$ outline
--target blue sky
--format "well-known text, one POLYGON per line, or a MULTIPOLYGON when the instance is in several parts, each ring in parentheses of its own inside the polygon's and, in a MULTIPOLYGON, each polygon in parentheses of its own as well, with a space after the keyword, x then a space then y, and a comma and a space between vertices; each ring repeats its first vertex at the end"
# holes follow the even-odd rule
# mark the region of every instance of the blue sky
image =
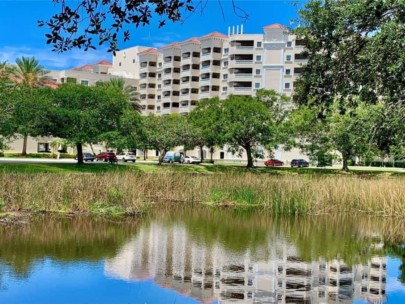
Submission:
MULTIPOLYGON (((202 36, 213 31, 218 31, 226 34, 229 26, 244 24, 245 33, 261 33, 263 26, 275 23, 279 23, 289 26, 297 26, 290 21, 297 18, 297 9, 291 1, 261 0, 252 0, 236 1, 236 5, 244 10, 249 16, 245 22, 233 13, 230 0, 221 0, 224 16, 217 0, 208 0, 203 12, 199 11, 188 17, 184 23, 169 23, 164 27, 159 29, 156 20, 148 26, 141 28, 130 27, 131 35, 131 40, 125 43, 121 40, 119 45, 121 49, 137 45, 153 46, 158 48, 175 41, 182 41, 194 36, 202 36)), ((106 52, 107 47, 102 47, 94 51, 73 50, 62 54, 51 52, 52 46, 46 45, 45 28, 38 28, 37 21, 41 19, 46 20, 59 9, 53 4, 52 0, 0 0, 0 61, 6 61, 14 64, 15 58, 23 56, 35 56, 46 69, 64 69, 82 65, 88 63, 93 63, 103 59, 111 61, 112 55, 106 52)))

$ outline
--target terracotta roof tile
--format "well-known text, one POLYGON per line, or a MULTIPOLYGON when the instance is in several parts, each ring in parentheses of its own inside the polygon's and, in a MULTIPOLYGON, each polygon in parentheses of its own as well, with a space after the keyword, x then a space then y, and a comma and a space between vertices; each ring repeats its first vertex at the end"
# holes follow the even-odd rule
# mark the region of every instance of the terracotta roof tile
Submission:
POLYGON ((200 39, 204 39, 213 37, 218 38, 227 38, 227 36, 221 33, 217 32, 213 32, 211 33, 210 33, 200 38, 200 39))
POLYGON ((158 50, 154 48, 150 48, 148 49, 147 49, 143 51, 138 53, 137 55, 142 55, 150 53, 150 54, 154 54, 158 55, 162 53, 158 51, 158 50))
POLYGON ((162 49, 168 48, 171 47, 180 47, 180 43, 176 42, 174 42, 170 44, 162 47, 162 49))
POLYGON ((200 41, 197 37, 193 37, 189 39, 182 42, 180 43, 183 44, 189 43, 193 42, 196 43, 200 43, 200 41))
POLYGON ((286 27, 280 24, 270 24, 272 25, 265 26, 264 29, 285 29, 286 27))
POLYGON ((98 62, 95 64, 102 65, 107 65, 112 66, 112 63, 109 62, 105 60, 103 60, 98 62))

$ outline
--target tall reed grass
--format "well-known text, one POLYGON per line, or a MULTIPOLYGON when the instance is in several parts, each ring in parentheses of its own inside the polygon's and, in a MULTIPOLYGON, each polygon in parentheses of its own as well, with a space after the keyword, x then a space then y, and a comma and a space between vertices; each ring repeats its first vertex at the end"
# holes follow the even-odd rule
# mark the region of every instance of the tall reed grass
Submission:
POLYGON ((124 173, 87 174, 0 174, 0 205, 4 211, 28 210, 33 211, 84 212, 128 214, 143 212, 153 203, 186 203, 190 204, 207 203, 216 206, 230 206, 240 208, 258 207, 277 214, 309 214, 362 213, 386 216, 405 216, 405 177, 382 177, 364 178, 353 176, 280 176, 247 174, 217 174, 205 175, 181 173, 155 173, 151 174, 123 172, 124 173))

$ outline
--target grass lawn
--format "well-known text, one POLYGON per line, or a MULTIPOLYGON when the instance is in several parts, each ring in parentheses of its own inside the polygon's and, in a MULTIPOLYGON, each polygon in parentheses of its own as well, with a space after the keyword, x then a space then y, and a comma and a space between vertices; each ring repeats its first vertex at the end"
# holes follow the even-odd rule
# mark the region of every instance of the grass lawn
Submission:
MULTIPOLYGON (((150 173, 159 172, 171 172, 198 173, 208 174, 213 173, 241 173, 248 172, 262 174, 287 175, 304 174, 314 174, 327 175, 348 174, 341 171, 339 167, 329 168, 297 168, 281 167, 273 168, 259 167, 248 170, 243 166, 235 164, 224 164, 212 165, 208 164, 198 165, 192 165, 164 164, 160 166, 153 164, 124 164, 114 165, 110 164, 88 163, 81 166, 74 164, 40 163, 42 164, 32 163, 0 163, 0 173, 89 173, 138 172, 150 173)), ((351 167, 350 174, 357 175, 390 175, 405 176, 405 170, 400 169, 365 167, 351 167)))

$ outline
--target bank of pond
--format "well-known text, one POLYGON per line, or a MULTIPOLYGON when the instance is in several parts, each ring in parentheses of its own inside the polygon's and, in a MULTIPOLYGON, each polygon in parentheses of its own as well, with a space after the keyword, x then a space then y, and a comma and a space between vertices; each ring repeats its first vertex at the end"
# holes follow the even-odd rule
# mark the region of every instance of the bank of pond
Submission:
POLYGON ((323 303, 330 302, 381 303, 403 303, 405 299, 405 222, 393 217, 339 214, 308 216, 296 216, 270 215, 261 210, 215 209, 208 206, 169 206, 165 204, 158 204, 148 210, 147 214, 137 217, 76 216, 41 214, 26 214, 24 220, 18 224, 0 225, 0 302, 12 303, 53 303, 194 303, 241 301, 245 303, 323 303))
POLYGON ((73 174, 57 173, 53 174, 7 173, 0 173, 0 212, 19 212, 24 211, 37 212, 82 213, 113 215, 140 215, 146 213, 150 207, 157 204, 194 206, 199 205, 209 205, 215 208, 252 209, 259 209, 269 214, 336 214, 351 213, 401 217, 405 216, 405 176, 363 175, 321 175, 317 174, 295 175, 280 175, 231 172, 207 174, 172 172, 143 173, 124 171, 98 174, 92 173, 73 174))

